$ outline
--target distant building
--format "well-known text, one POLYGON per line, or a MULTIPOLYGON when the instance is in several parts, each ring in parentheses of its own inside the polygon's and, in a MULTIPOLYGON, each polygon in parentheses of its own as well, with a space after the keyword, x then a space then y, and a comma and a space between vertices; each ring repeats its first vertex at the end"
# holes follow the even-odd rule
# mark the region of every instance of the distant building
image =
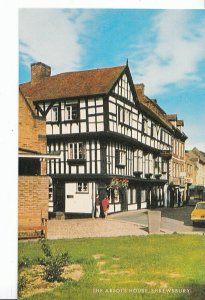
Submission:
POLYGON ((185 204, 187 192, 187 188, 185 168, 185 142, 187 138, 183 131, 184 124, 183 120, 178 120, 177 114, 173 114, 169 115, 166 115, 167 119, 171 122, 173 130, 172 141, 172 158, 170 161, 170 169, 169 188, 170 194, 169 192, 169 197, 170 203, 168 204, 172 207, 179 207, 185 204))
POLYGON ((186 161, 187 171, 191 170, 190 174, 191 180, 191 184, 189 187, 189 192, 191 199, 195 198, 196 199, 201 200, 204 198, 205 182, 205 153, 199 150, 196 147, 189 151, 186 151, 186 161))
MULTIPOLYGON (((169 177, 169 163, 172 153, 172 143, 173 127, 163 115, 156 103, 148 98, 140 102, 141 87, 134 85, 128 65, 116 67, 64 73, 52 76, 50 67, 42 63, 31 64, 31 82, 19 85, 25 96, 35 108, 35 112, 38 117, 46 119, 47 154, 60 156, 47 161, 47 173, 52 179, 52 193, 49 204, 49 211, 55 213, 60 211, 69 214, 75 213, 94 214, 95 195, 99 194, 100 202, 107 193, 110 198, 109 213, 144 208, 164 206, 167 202, 167 192, 169 177)), ((180 138, 184 136, 177 127, 176 132, 180 138)))

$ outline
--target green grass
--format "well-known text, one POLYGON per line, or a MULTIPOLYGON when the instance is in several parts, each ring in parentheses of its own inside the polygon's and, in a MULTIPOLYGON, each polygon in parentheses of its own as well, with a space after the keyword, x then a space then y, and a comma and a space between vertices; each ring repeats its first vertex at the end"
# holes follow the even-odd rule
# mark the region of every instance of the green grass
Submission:
MULTIPOLYGON (((51 291, 31 296, 23 299, 42 300, 58 299, 67 300, 78 300, 83 299, 87 300, 134 299, 189 299, 202 300, 205 296, 205 261, 204 257, 205 243, 205 237, 197 235, 149 235, 151 236, 131 237, 103 238, 97 238, 66 240, 57 240, 49 241, 52 251, 68 251, 72 258, 72 262, 79 263, 83 266, 85 274, 79 282, 69 281, 51 291), (189 293, 179 293, 182 289, 189 289, 189 293), (169 289, 178 289, 178 293, 169 291, 169 289), (164 289, 160 294, 158 289, 164 289), (154 293, 154 289, 157 289, 157 293, 154 293)), ((19 242, 19 260, 23 257, 27 257, 35 261, 37 257, 43 256, 39 242, 19 242)))

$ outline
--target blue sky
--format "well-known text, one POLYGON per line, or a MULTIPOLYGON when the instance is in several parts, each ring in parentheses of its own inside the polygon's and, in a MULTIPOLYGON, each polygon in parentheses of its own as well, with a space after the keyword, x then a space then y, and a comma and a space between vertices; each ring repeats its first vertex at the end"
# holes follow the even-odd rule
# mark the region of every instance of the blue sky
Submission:
POLYGON ((177 113, 179 119, 183 119, 185 124, 184 130, 188 137, 186 149, 196 147, 205 152, 205 47, 205 12, 201 10, 164 10, 129 9, 19 9, 19 49, 20 53, 19 82, 25 82, 30 80, 30 63, 41 61, 51 66, 53 75, 61 72, 113 66, 125 64, 128 58, 129 66, 135 83, 144 82, 146 95, 157 100, 160 106, 168 113, 177 113))

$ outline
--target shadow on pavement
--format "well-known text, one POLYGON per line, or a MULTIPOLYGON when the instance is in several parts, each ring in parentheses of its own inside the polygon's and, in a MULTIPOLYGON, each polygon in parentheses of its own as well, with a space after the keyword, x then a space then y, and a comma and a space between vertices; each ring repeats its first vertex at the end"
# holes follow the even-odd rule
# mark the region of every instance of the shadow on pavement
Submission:
MULTIPOLYGON (((184 225, 187 226, 193 226, 193 224, 191 220, 191 213, 194 208, 193 206, 182 206, 184 207, 172 208, 162 208, 156 209, 161 211, 161 216, 167 218, 183 222, 184 225)), ((205 228, 205 224, 204 223, 200 223, 195 227, 205 228)))

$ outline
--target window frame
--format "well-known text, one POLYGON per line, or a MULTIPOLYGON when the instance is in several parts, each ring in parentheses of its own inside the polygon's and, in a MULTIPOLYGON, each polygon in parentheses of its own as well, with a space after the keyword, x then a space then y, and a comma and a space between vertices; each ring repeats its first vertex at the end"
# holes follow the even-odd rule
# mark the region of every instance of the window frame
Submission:
POLYGON ((89 194, 89 183, 87 182, 80 181, 76 183, 76 193, 79 194, 89 194), (79 190, 79 189, 80 185, 82 190, 79 190), (86 189, 85 191, 85 187, 86 185, 86 189))
POLYGON ((64 118, 65 121, 74 121, 78 120, 79 116, 79 105, 77 101, 76 102, 70 103, 65 103, 64 118), (74 114, 75 111, 75 116, 74 114))
POLYGON ((85 160, 86 158, 85 143, 81 142, 75 142, 77 143, 73 142, 75 143, 68 143, 68 148, 67 152, 68 156, 68 160, 85 160), (82 151, 80 154, 80 150, 82 151))

